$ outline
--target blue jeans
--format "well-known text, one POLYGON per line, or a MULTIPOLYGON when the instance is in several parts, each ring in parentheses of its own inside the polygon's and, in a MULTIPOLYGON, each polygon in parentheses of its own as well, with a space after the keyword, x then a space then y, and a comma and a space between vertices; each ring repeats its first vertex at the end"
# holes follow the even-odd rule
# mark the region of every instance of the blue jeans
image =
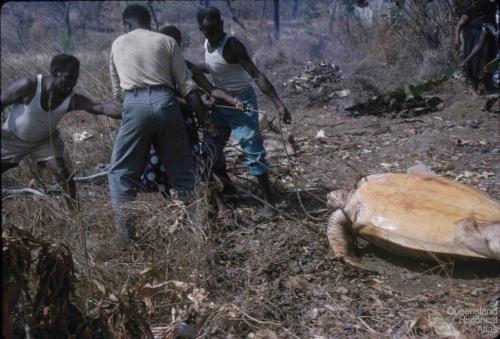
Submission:
POLYGON ((157 145, 158 156, 165 169, 171 184, 177 191, 186 192, 192 191, 194 187, 194 159, 190 146, 184 121, 173 91, 165 86, 159 86, 125 91, 121 126, 113 148, 110 170, 108 176, 111 198, 115 214, 115 224, 123 242, 127 244, 134 229, 128 224, 124 203, 133 200, 141 189, 140 176, 147 158, 151 144, 157 145))
MULTIPOLYGON (((266 153, 263 145, 263 141, 259 126, 258 113, 250 111, 241 111, 237 109, 218 108, 211 115, 212 120, 217 127, 221 135, 216 138, 205 136, 204 140, 205 152, 211 158, 213 169, 215 172, 226 167, 226 160, 223 151, 225 145, 231 134, 237 141, 245 153, 245 161, 248 167, 250 174, 258 176, 268 172, 269 166, 265 159, 266 153)), ((248 107, 257 110, 257 105, 255 90, 251 87, 236 98, 247 103, 248 107)))

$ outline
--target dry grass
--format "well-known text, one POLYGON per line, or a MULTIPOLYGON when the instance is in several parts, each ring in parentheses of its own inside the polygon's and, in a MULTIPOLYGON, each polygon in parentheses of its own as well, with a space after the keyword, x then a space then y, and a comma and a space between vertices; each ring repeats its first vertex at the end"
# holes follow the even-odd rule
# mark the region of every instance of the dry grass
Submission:
MULTIPOLYGON (((81 213, 69 215, 63 207, 63 202, 58 196, 38 201, 31 197, 20 197, 4 202, 5 225, 22 225, 38 237, 66 244, 72 250, 77 275, 76 304, 85 312, 110 310, 112 305, 102 304, 102 298, 113 294, 120 300, 128 300, 144 311, 143 315, 154 328, 162 324, 165 338, 169 338, 180 321, 187 322, 199 330, 201 338, 238 338, 250 336, 267 329, 283 338, 330 337, 334 334, 339 337, 414 336, 433 336, 435 328, 430 324, 435 312, 446 314, 447 306, 460 307, 464 301, 471 307, 478 307, 500 290, 483 290, 479 300, 473 296, 464 297, 462 289, 454 289, 453 273, 441 265, 431 266, 421 274, 433 276, 449 288, 414 296, 398 290, 384 282, 385 274, 361 272, 334 260, 325 238, 305 227, 307 221, 292 193, 278 186, 281 198, 288 202, 285 212, 304 220, 299 222, 282 218, 269 223, 253 224, 253 206, 237 209, 231 225, 210 221, 203 227, 204 233, 184 220, 177 221, 182 209, 172 201, 165 201, 156 194, 141 195, 134 205, 140 237, 137 247, 129 252, 120 249, 113 226, 107 188, 87 185, 81 187, 81 213), (461 300, 453 302, 454 295, 461 300)), ((115 312, 116 323, 109 325, 115 334, 127 332, 129 338, 137 337, 116 324, 124 320, 115 312)), ((312 208, 311 201, 305 201, 307 208, 312 208)), ((201 203, 202 213, 208 205, 201 203)), ((246 189, 249 184, 239 181, 246 189)))
MULTIPOLYGON (((66 244, 71 250, 77 275, 75 303, 86 315, 97 309, 118 321, 109 325, 116 334, 136 338, 128 329, 119 326, 119 313, 112 315, 113 302, 102 303, 103 298, 114 295, 137 304, 149 324, 165 326, 165 338, 172 334, 178 322, 183 321, 193 324, 203 338, 257 338, 268 329, 281 338, 386 337, 435 336, 435 329, 429 322, 435 311, 445 315, 447 306, 480 307, 500 292, 493 282, 487 283, 491 290, 478 290, 473 297, 474 286, 457 287, 457 283, 446 271, 443 276, 430 271, 431 278, 448 287, 414 296, 387 285, 388 275, 402 275, 401 270, 377 274, 360 272, 334 260, 325 238, 307 227, 311 222, 296 197, 296 192, 280 180, 299 168, 295 163, 284 163, 282 158, 273 159, 275 184, 284 212, 294 219, 282 215, 272 222, 257 224, 253 219, 257 204, 253 201, 237 209, 230 223, 220 223, 207 216, 212 214, 204 187, 199 193, 201 222, 194 225, 181 218, 182 210, 174 201, 162 199, 159 194, 144 194, 133 204, 140 238, 137 247, 131 251, 120 250, 114 228, 107 186, 79 185, 81 212, 74 214, 67 213, 61 196, 51 196, 45 199, 28 196, 21 196, 3 201, 3 226, 13 225, 30 231, 35 237, 66 244)), ((307 30, 284 26, 281 39, 270 50, 266 33, 259 34, 259 20, 249 24, 249 42, 256 61, 275 84, 280 84, 292 67, 300 67, 310 59, 324 58, 338 64, 346 64, 345 68, 351 72, 387 65, 366 76, 398 84, 421 68, 423 76, 432 70, 424 65, 434 65, 443 59, 431 53, 427 62, 415 65, 406 47, 412 42, 396 37, 386 26, 375 29, 368 38, 358 39, 363 33, 359 30, 331 38, 324 35, 325 22, 313 22, 307 30), (388 74, 395 69, 410 69, 407 73, 388 74)), ((83 112, 74 112, 61 123, 62 134, 77 175, 92 174, 98 165, 108 163, 118 123, 104 117, 93 117, 83 112), (88 131, 94 136, 77 144, 72 139, 73 133, 88 131)), ((107 50, 85 51, 83 47, 74 52, 81 60, 82 68, 77 91, 99 101, 111 101, 108 73, 108 54, 107 50)), ((2 51, 2 87, 23 75, 47 71, 51 57, 58 51, 52 42, 40 42, 37 54, 10 54, 2 51)), ((43 171, 36 175, 34 164, 24 163, 21 167, 2 176, 2 186, 27 187, 37 175, 49 187, 54 180, 43 171)), ((253 194, 255 185, 233 161, 231 171, 239 176, 236 183, 253 194)), ((199 60, 200 47, 193 44, 184 51, 189 59, 199 60)), ((308 211, 325 208, 316 201, 303 196, 308 211)), ((325 227, 327 215, 320 212, 315 227, 325 227)), ((453 319, 462 332, 472 336, 472 332, 453 319)), ((343 22, 338 22, 336 32, 342 32, 343 22)), ((340 176, 336 171, 323 175, 334 177, 340 176)), ((343 177, 355 175, 349 170, 343 177)))

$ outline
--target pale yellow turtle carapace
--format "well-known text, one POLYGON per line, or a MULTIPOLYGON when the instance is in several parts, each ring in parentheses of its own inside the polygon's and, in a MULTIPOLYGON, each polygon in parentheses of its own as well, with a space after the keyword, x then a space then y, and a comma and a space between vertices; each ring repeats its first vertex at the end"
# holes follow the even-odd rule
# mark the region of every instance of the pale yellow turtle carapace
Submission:
POLYGON ((442 177, 430 175, 413 175, 388 173, 368 176, 359 182, 357 189, 351 191, 341 190, 331 192, 328 196, 328 205, 336 209, 329 220, 327 235, 336 256, 355 266, 362 266, 353 251, 353 236, 358 236, 375 245, 396 253, 417 258, 433 258, 447 256, 462 258, 493 259, 500 260, 500 203, 479 190, 442 177))

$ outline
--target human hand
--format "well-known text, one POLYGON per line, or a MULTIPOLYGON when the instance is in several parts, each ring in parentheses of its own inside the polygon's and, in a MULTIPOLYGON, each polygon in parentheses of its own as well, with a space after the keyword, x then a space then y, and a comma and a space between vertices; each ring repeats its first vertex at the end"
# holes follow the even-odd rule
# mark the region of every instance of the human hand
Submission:
POLYGON ((242 111, 245 111, 246 109, 246 104, 240 100, 236 98, 234 98, 233 101, 234 106, 238 109, 242 111))
POLYGON ((214 102, 209 100, 202 100, 203 102, 204 107, 207 112, 212 112, 215 108, 214 102))
POLYGON ((279 118, 280 117, 282 121, 282 122, 286 124, 290 124, 292 121, 291 115, 287 108, 283 105, 278 109, 279 118))

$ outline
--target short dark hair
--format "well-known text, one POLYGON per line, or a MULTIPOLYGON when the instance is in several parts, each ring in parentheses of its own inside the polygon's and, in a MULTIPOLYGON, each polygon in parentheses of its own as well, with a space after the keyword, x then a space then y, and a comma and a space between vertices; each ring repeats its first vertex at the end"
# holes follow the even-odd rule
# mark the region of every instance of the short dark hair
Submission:
POLYGON ((123 20, 130 19, 136 19, 140 24, 145 25, 150 25, 151 23, 151 16, 148 10, 148 9, 141 5, 137 4, 132 4, 127 6, 124 10, 122 14, 122 18, 123 20))
POLYGON ((197 20, 199 25, 201 26, 204 20, 207 19, 216 21, 217 23, 221 22, 221 15, 219 10, 215 7, 210 7, 206 9, 202 8, 197 12, 197 20))
POLYGON ((164 34, 173 38, 174 38, 179 45, 181 44, 182 36, 180 30, 175 26, 169 25, 171 26, 165 26, 160 29, 160 33, 164 34))
POLYGON ((57 72, 59 70, 63 70, 72 69, 78 72, 80 66, 80 62, 75 56, 66 54, 62 53, 64 54, 59 54, 53 57, 53 58, 50 64, 50 72, 53 73, 57 72))

